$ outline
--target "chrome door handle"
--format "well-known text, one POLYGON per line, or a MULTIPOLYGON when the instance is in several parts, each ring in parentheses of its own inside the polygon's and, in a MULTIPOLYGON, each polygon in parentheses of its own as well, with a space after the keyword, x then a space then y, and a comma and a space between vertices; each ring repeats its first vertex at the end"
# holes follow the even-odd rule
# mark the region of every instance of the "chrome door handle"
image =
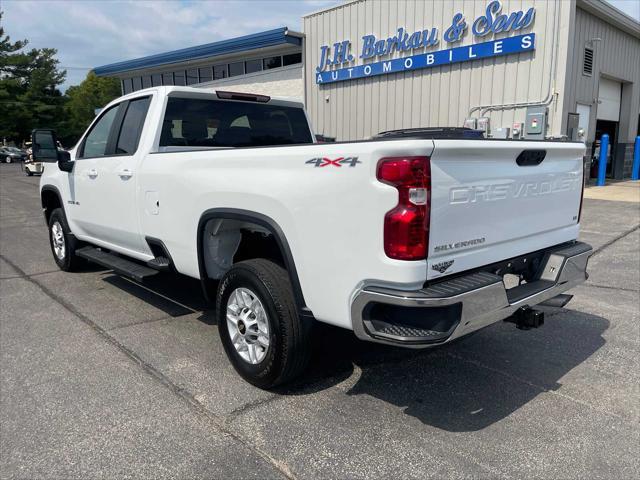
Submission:
POLYGON ((89 171, 88 169, 87 175, 92 178, 94 178, 98 176, 98 171, 95 169, 90 169, 89 171))
POLYGON ((131 170, 125 168, 118 171, 118 174, 121 178, 126 179, 131 178, 133 174, 131 170))

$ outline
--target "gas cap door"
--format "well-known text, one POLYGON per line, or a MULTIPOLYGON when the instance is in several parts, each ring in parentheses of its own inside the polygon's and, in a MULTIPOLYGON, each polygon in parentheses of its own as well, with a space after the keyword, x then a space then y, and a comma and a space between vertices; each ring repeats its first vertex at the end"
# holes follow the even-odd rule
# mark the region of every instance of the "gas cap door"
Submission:
POLYGON ((147 191, 145 194, 145 209, 148 215, 159 215, 159 196, 158 192, 154 191, 147 191))

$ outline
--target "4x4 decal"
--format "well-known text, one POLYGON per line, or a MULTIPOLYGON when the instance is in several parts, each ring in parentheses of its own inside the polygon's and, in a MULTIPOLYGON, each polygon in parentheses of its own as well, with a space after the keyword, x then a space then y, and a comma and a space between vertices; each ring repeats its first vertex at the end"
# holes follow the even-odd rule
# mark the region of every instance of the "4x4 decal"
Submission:
POLYGON ((358 164, 363 162, 358 161, 358 157, 340 157, 335 159, 331 159, 326 157, 318 157, 306 161, 305 163, 314 165, 314 167, 325 167, 331 165, 337 167, 341 167, 348 164, 350 167, 354 167, 358 164))

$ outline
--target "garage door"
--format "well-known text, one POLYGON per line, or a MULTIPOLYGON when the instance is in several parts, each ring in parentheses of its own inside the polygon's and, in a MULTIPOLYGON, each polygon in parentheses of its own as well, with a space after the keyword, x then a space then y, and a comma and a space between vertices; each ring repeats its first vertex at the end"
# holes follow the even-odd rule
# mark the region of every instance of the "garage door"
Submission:
POLYGON ((621 83, 616 81, 605 78, 600 78, 598 99, 600 100, 597 109, 597 119, 612 121, 619 121, 621 97, 621 83))

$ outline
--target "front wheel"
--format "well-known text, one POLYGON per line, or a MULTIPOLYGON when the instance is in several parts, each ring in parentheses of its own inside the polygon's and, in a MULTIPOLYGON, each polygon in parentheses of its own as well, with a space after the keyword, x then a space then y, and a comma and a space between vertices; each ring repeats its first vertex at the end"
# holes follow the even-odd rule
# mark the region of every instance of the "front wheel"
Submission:
POLYGON ((287 270, 274 262, 264 259, 253 259, 237 263, 225 274, 218 287, 216 315, 220 337, 229 360, 240 375, 248 382, 260 388, 271 388, 290 381, 302 372, 309 361, 310 351, 311 321, 299 316, 287 270))
POLYGON ((61 208, 55 208, 52 212, 49 218, 49 232, 50 244, 54 260, 61 270, 66 271, 72 271, 76 270, 81 262, 81 258, 76 256, 75 252, 78 246, 78 242, 72 234, 69 228, 64 212, 61 208))
POLYGON ((7 163, 12 163, 12 158, 10 156, 6 156, 5 161, 7 163))

